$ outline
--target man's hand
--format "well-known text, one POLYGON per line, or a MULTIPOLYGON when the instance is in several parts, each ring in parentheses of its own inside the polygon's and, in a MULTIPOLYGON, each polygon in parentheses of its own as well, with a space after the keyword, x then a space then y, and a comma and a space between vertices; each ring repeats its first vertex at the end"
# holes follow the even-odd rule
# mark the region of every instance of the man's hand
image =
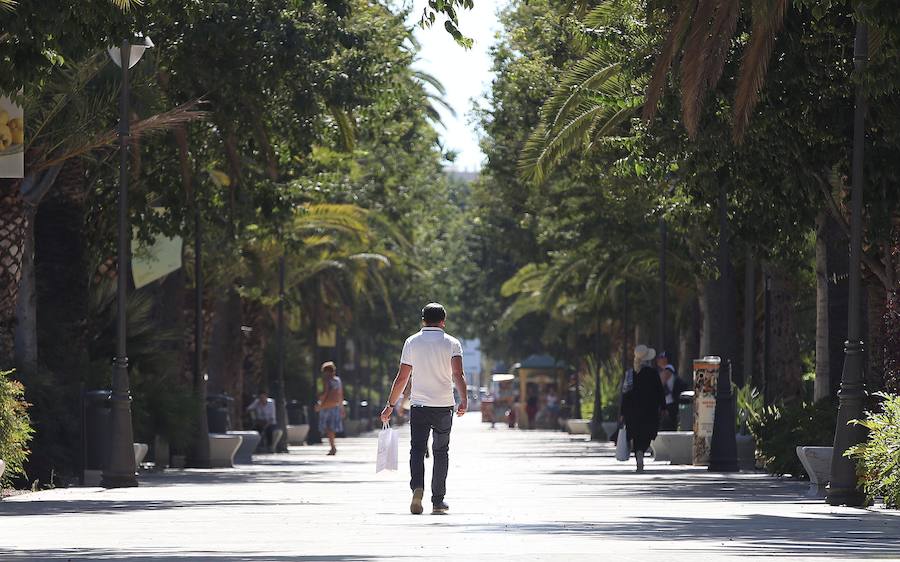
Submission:
POLYGON ((456 412, 457 416, 462 416, 466 413, 467 409, 467 400, 463 400, 458 406, 456 412))
POLYGON ((392 406, 387 405, 383 410, 381 414, 380 418, 383 423, 388 423, 391 417, 393 410, 392 406))

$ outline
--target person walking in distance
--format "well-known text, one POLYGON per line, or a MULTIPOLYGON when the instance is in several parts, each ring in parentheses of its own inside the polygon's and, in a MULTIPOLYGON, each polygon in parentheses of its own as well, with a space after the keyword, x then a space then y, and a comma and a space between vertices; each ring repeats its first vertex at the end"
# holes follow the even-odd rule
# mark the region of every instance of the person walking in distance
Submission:
POLYGON ((423 513, 424 479, 425 473, 424 462, 429 434, 432 434, 432 451, 434 463, 431 485, 433 514, 445 514, 450 507, 444 502, 449 461, 449 445, 454 409, 457 416, 463 416, 467 409, 467 392, 462 360, 462 349, 460 341, 444 332, 446 312, 443 306, 437 303, 430 303, 422 309, 423 328, 406 340, 401 354, 400 365, 386 405, 381 413, 381 421, 387 423, 411 376, 410 413, 411 444, 410 457, 411 487, 413 494, 410 510, 414 515, 423 513), (460 403, 456 406, 453 392, 454 384, 459 395, 460 403))
POLYGON ((644 472, 644 454, 652 441, 657 437, 661 412, 665 411, 665 392, 655 365, 656 354, 655 350, 644 345, 638 345, 634 351, 634 372, 632 385, 623 393, 621 423, 624 422, 628 438, 632 443, 632 449, 635 455, 637 472, 644 472))
POLYGON ((344 398, 341 380, 336 373, 336 365, 331 361, 327 361, 320 366, 324 377, 323 381, 324 391, 320 396, 315 409, 319 414, 319 431, 327 436, 330 446, 329 455, 335 455, 337 451, 335 444, 335 435, 344 431, 343 426, 343 402, 344 398))

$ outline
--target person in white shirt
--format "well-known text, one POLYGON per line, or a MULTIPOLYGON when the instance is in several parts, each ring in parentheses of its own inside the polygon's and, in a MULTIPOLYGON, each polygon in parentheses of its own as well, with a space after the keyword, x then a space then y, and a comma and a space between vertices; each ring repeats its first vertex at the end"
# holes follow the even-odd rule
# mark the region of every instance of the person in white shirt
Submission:
POLYGON ((257 397, 246 409, 250 414, 254 428, 262 435, 266 449, 273 450, 276 444, 272 442, 273 434, 274 430, 277 426, 275 404, 274 400, 268 396, 267 392, 263 391, 257 397))
POLYGON ((411 376, 410 413, 411 443, 410 459, 411 487, 414 495, 409 510, 414 514, 421 514, 425 473, 424 462, 429 434, 432 435, 433 472, 431 481, 433 514, 444 514, 450 507, 444 502, 449 461, 449 445, 454 409, 457 416, 463 416, 467 409, 467 393, 462 361, 462 348, 459 340, 445 333, 446 310, 439 303, 430 303, 422 309, 423 329, 407 339, 403 347, 399 368, 386 405, 381 414, 381 420, 386 423, 390 418, 394 408, 411 376), (454 384, 461 402, 456 404, 453 392, 454 384))

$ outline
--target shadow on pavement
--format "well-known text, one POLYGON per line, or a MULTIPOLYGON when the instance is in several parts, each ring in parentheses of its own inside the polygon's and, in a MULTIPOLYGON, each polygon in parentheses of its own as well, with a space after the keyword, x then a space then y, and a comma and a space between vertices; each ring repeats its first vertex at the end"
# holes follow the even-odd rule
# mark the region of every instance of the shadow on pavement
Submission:
MULTIPOLYGON (((714 550, 721 555, 723 547, 726 553, 747 556, 827 556, 835 558, 866 557, 886 558, 895 557, 900 553, 900 524, 895 516, 860 511, 860 515, 848 514, 819 515, 812 517, 787 517, 764 515, 751 515, 729 519, 693 518, 679 517, 665 518, 638 518, 614 523, 554 522, 535 524, 518 524, 514 523, 490 525, 464 524, 468 532, 493 533, 502 532, 529 535, 582 535, 600 539, 630 540, 644 542, 668 542, 671 550, 680 550, 682 542, 699 540, 720 542, 714 550)), ((690 550, 694 552, 698 549, 693 545, 690 550)))
MULTIPOLYGON (((219 509, 232 506, 237 507, 246 506, 254 508, 323 505, 318 503, 306 502, 248 500, 166 501, 159 500, 145 501, 79 500, 54 500, 19 502, 5 502, 0 505, 0 517, 17 516, 38 516, 95 513, 104 513, 113 514, 134 511, 152 511, 191 508, 208 508, 219 509)), ((0 560, 5 559, 0 555, 0 560)))
MULTIPOLYGON (((131 562, 174 561, 209 562, 223 562, 227 561, 240 562, 259 562, 263 561, 280 562, 316 560, 316 561, 355 562, 374 559, 370 556, 342 555, 274 555, 264 552, 220 555, 215 553, 171 553, 143 550, 138 552, 120 551, 107 551, 87 549, 72 549, 29 551, 17 551, 0 549, 0 559, 4 560, 37 562, 41 561, 76 560, 80 562, 118 560, 126 560, 131 562)), ((392 558, 404 558, 401 556, 391 555, 392 558)))

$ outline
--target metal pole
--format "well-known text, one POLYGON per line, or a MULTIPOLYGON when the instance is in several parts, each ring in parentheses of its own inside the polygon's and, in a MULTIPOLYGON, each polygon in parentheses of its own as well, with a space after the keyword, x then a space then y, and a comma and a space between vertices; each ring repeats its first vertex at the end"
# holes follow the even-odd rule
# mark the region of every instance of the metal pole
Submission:
POLYGON ((110 459, 102 474, 101 486, 105 488, 137 487, 135 460, 133 446, 133 431, 130 405, 131 401, 126 344, 126 314, 128 279, 130 268, 130 231, 128 217, 128 145, 130 133, 129 128, 129 99, 128 77, 131 49, 130 42, 122 41, 121 52, 122 84, 121 90, 119 134, 120 150, 120 179, 118 209, 117 290, 117 333, 116 354, 113 363, 110 423, 110 459))
POLYGON ((202 229, 199 192, 195 187, 194 232, 194 273, 195 277, 194 328, 195 350, 194 349, 193 380, 194 394, 197 401, 197 426, 189 466, 195 468, 210 468, 209 428, 206 410, 207 388, 207 377, 202 371, 203 335, 204 325, 203 314, 202 229))
POLYGON ((277 452, 288 453, 287 442, 287 419, 284 377, 285 351, 285 331, 284 310, 285 288, 285 255, 282 254, 279 261, 279 300, 277 309, 278 335, 278 356, 276 389, 277 393, 276 400, 276 419, 278 426, 282 431, 282 437, 275 448, 277 452))
MULTIPOLYGON (((865 115, 867 110, 867 101, 861 85, 857 85, 854 124, 852 164, 851 233, 850 247, 849 272, 848 338, 845 344, 845 356, 839 393, 839 407, 833 449, 831 480, 827 490, 827 503, 831 505, 862 506, 865 502, 865 496, 858 490, 856 470, 854 461, 844 456, 845 451, 852 446, 862 442, 866 437, 864 427, 857 425, 848 425, 851 420, 862 418, 865 392, 863 379, 864 361, 864 343, 862 339, 861 310, 861 285, 862 217, 864 178, 865 115)), ((855 72, 860 75, 864 72, 868 58, 868 29, 864 22, 858 20, 854 46, 855 72)))
MULTIPOLYGON (((709 470, 719 472, 739 472, 736 441, 735 426, 736 415, 734 394, 732 390, 732 357, 724 356, 721 360, 717 383, 713 432, 710 448, 709 470)), ((727 190, 726 183, 720 180, 719 195, 719 246, 718 265, 720 276, 718 283, 722 300, 718 314, 722 315, 721 327, 729 326, 727 315, 732 313, 730 307, 724 305, 727 301, 730 288, 726 283, 730 282, 731 276, 726 274, 731 269, 728 235, 727 202, 727 190)), ((723 346, 725 354, 730 354, 734 349, 730 346, 723 346)), ((728 341, 727 336, 715 338, 718 342, 728 341)))

